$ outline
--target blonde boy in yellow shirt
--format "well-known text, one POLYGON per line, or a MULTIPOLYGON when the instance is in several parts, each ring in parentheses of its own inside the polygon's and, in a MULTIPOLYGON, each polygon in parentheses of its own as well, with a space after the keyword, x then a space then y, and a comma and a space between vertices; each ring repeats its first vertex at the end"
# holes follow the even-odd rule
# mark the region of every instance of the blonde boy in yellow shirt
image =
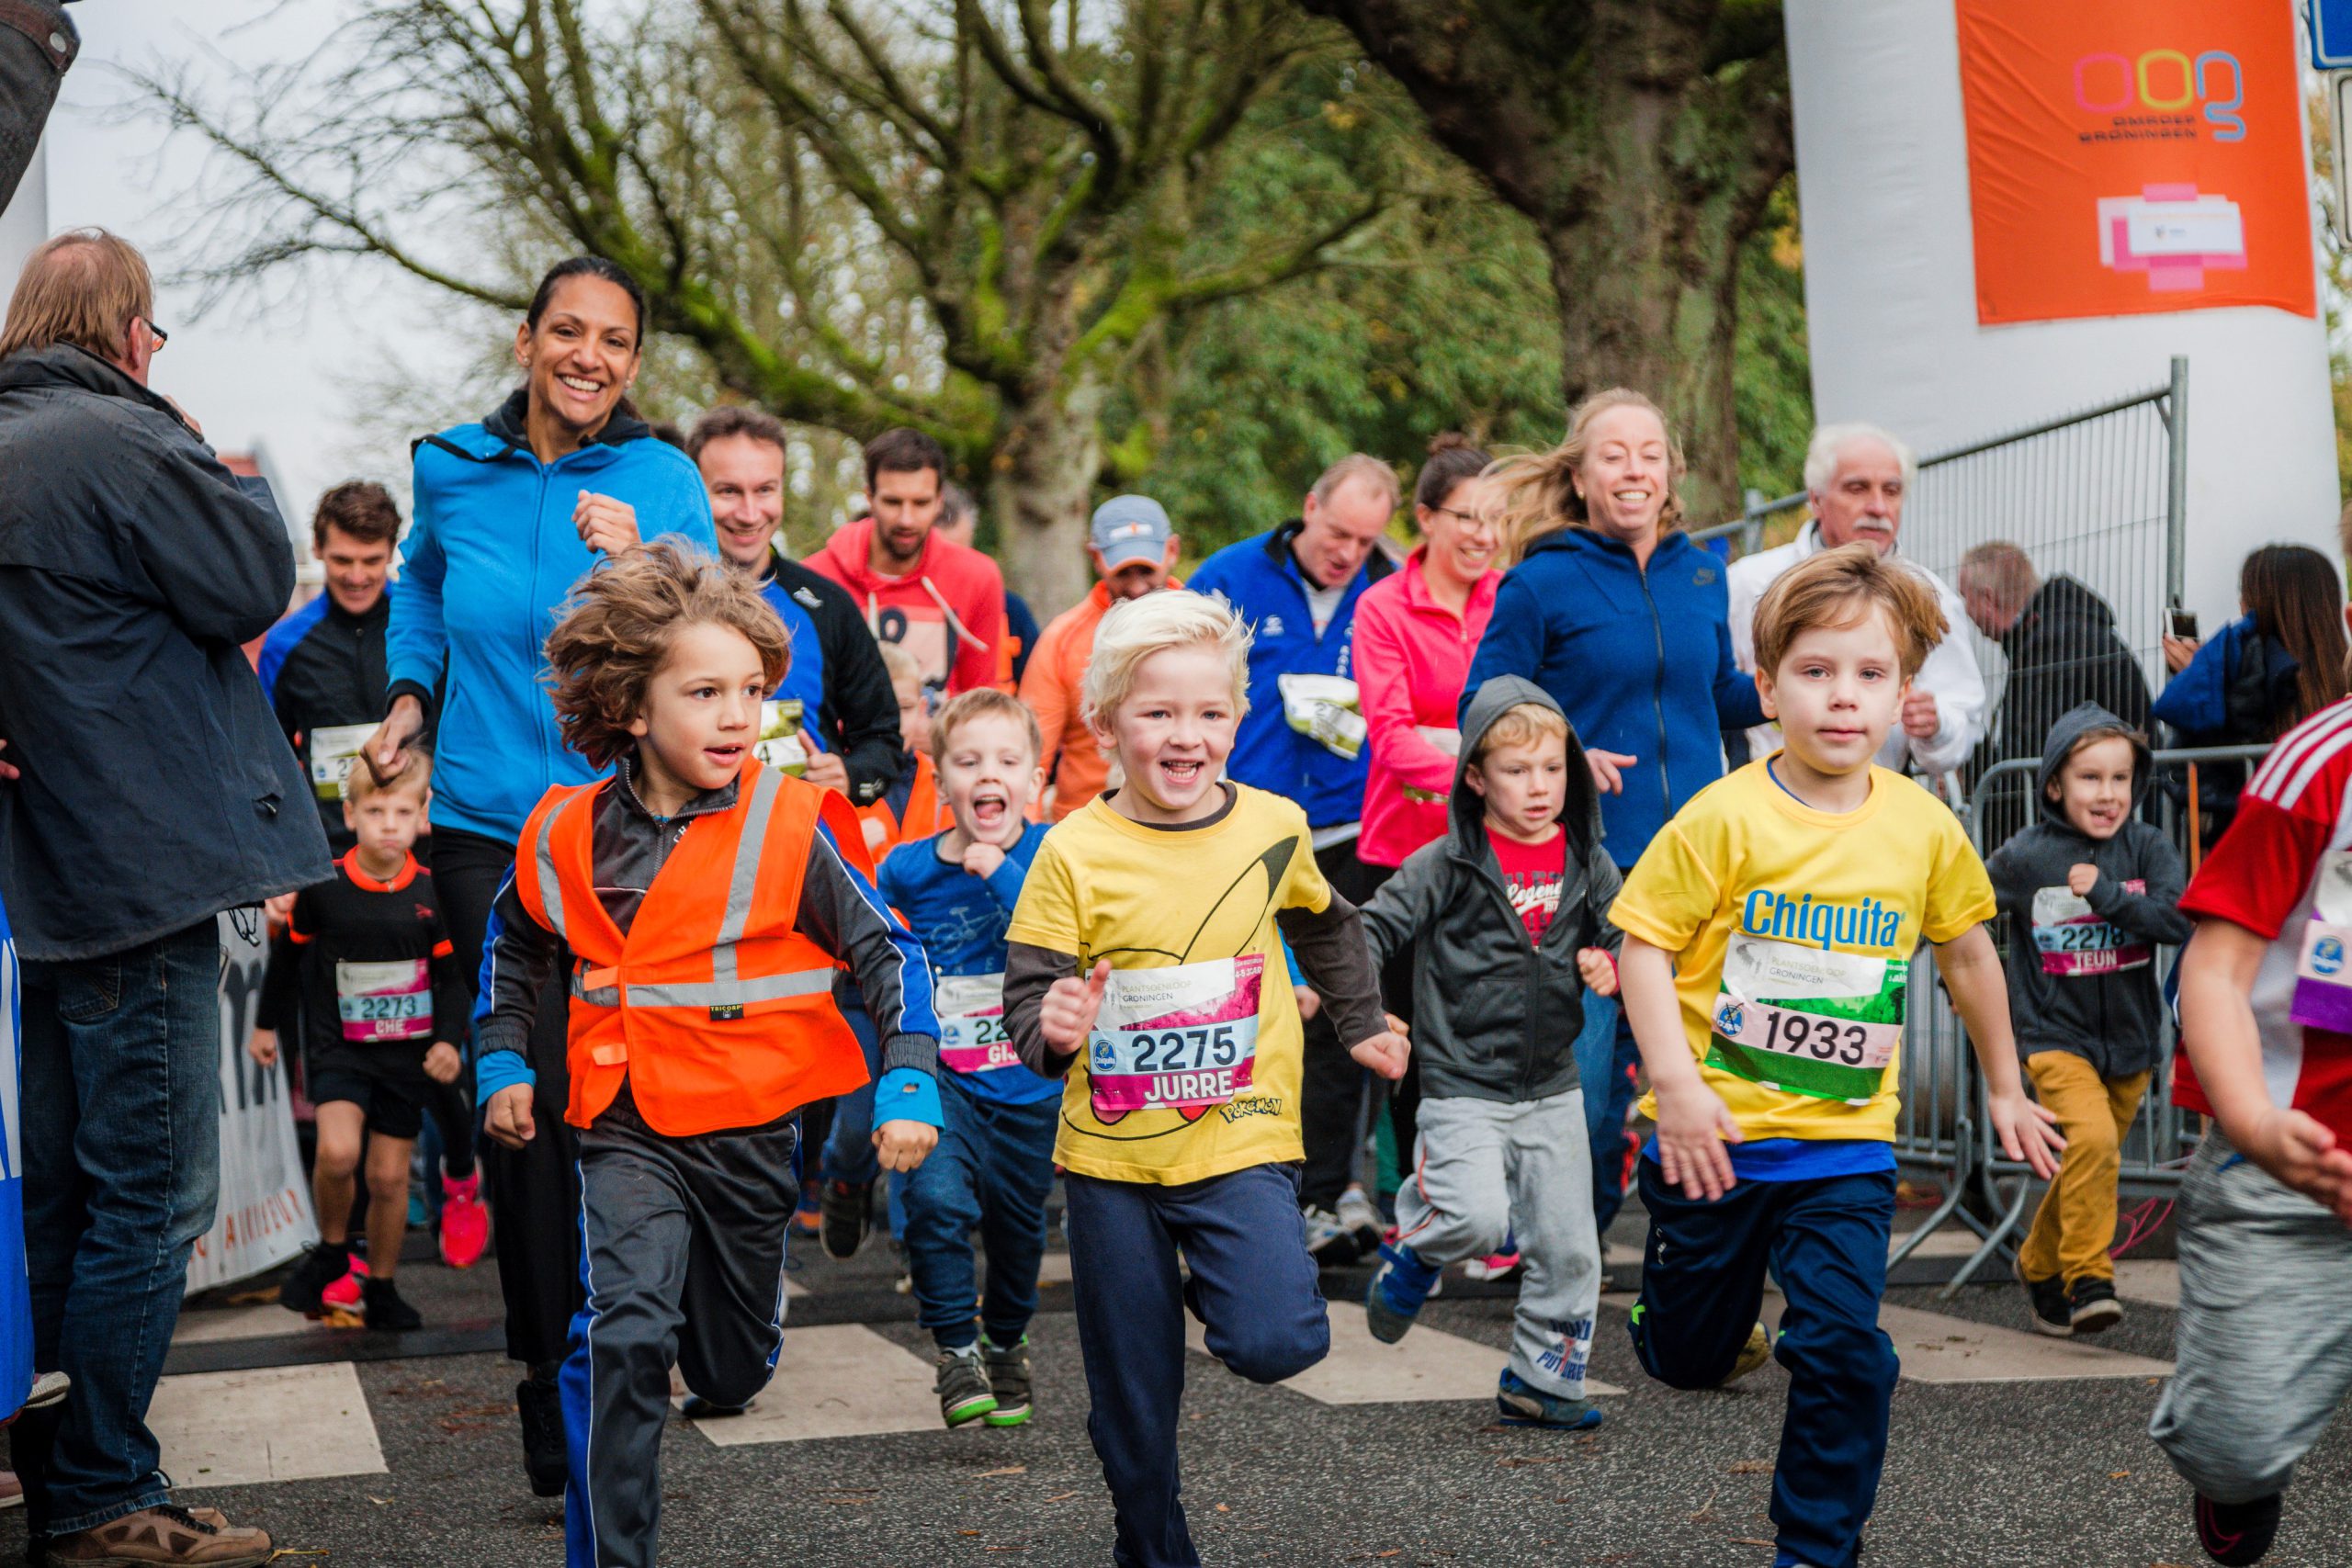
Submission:
POLYGON ((1928 649, 1949 631, 1931 590, 1907 570, 1859 545, 1819 553, 1777 580, 1757 610, 1758 682, 1766 713, 1783 727, 1785 749, 1702 791, 1657 836, 1631 873, 1611 917, 1624 934, 1620 985, 1654 1092, 1643 1107, 1658 1123, 1637 1179, 1651 1228, 1631 1335, 1645 1370, 1676 1388, 1716 1387, 1777 1357, 1792 1376, 1770 1510, 1778 1529, 1777 1568, 1851 1568, 1874 1501, 1898 1360, 1877 1319, 1896 1190, 1892 1147, 1910 959, 1928 941, 1988 1082, 1991 1122, 2005 1151, 2048 1177, 2061 1141, 2021 1088, 2000 962, 1984 925, 1996 911, 1983 863, 1953 815, 1923 788, 1871 762, 1928 649), (1768 1267, 1787 1296, 1776 1351, 1758 1316, 1768 1267))

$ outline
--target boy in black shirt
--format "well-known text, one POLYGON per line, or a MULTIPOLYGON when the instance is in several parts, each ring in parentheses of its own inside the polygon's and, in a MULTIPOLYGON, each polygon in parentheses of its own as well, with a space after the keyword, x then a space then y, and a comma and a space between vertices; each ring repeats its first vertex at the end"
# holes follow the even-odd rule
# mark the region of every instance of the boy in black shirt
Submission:
MULTIPOLYGON (((466 992, 429 874, 411 852, 430 805, 429 770, 420 758, 389 784, 378 785, 367 769, 354 769, 345 787, 345 813, 357 844, 341 859, 334 880, 302 889, 294 903, 289 933, 300 954, 299 970, 309 1096, 317 1107, 313 1194, 322 1241, 307 1253, 280 1290, 281 1304, 314 1316, 324 1313, 322 1294, 352 1268, 346 1237, 364 1141, 367 1145, 368 1268, 363 1287, 367 1327, 397 1330, 419 1327, 420 1318, 393 1284, 407 1218, 411 1156, 427 1103, 455 1081, 462 1065, 456 1046, 469 1012, 466 992)), ((275 966, 249 1051, 265 1066, 277 1059, 277 1032, 289 1013, 293 979, 280 980, 283 966, 275 966)))

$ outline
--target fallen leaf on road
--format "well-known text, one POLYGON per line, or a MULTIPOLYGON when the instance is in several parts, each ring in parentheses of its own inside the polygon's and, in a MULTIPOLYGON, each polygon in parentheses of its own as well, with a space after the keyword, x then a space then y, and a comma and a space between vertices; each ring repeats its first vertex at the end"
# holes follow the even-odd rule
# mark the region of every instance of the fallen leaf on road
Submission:
POLYGON ((1025 1465, 1015 1464, 978 1472, 979 1478, 991 1478, 1015 1475, 1025 1473, 1025 1465))
POLYGON ((1215 1511, 1224 1513, 1231 1511, 1227 1504, 1219 1503, 1215 1506, 1215 1511))
POLYGON ((1043 1501, 1049 1503, 1066 1500, 1078 1495, 1074 1492, 1068 1492, 1045 1498, 1043 1501))
POLYGON ((1729 1472, 1735 1474, 1770 1473, 1774 1468, 1774 1461, 1758 1460, 1743 1460, 1729 1465, 1729 1472))
POLYGON ((1730 1543, 1758 1547, 1771 1548, 1777 1545, 1776 1540, 1756 1538, 1730 1538, 1730 1543))
POLYGON ((1499 1468, 1512 1469, 1536 1465, 1555 1464, 1566 1461, 1562 1456, 1511 1456, 1498 1459, 1497 1462, 1499 1468))
POLYGON ((2109 1479, 2121 1479, 2129 1477, 2132 1473, 2129 1470, 2120 1470, 2109 1472, 2109 1479))

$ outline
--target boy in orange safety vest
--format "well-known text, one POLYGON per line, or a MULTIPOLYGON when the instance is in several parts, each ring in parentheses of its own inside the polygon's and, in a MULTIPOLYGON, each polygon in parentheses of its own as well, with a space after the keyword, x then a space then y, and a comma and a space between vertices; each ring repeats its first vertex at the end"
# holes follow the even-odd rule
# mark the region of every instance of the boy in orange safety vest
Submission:
POLYGON ((796 1203, 797 1108, 865 1084, 868 1068, 831 994, 837 968, 851 973, 884 1042, 875 1141, 887 1168, 913 1169, 936 1142, 936 1025, 922 950, 874 892, 856 819, 844 798, 763 765, 753 757, 762 698, 782 677, 790 651, 781 626, 753 591, 715 561, 660 543, 630 551, 584 579, 546 648, 567 743, 614 776, 547 793, 526 823, 514 875, 499 896, 477 1021, 480 1085, 490 1135, 518 1149, 534 1135, 527 1042, 538 998, 561 950, 571 953, 567 1120, 579 1133, 584 1304, 575 1318, 560 1383, 569 1456, 567 1560, 575 1568, 635 1568, 656 1560, 660 1447, 673 1361, 691 1391, 720 1407, 744 1404, 772 1375, 782 1340, 784 1245, 796 1203))

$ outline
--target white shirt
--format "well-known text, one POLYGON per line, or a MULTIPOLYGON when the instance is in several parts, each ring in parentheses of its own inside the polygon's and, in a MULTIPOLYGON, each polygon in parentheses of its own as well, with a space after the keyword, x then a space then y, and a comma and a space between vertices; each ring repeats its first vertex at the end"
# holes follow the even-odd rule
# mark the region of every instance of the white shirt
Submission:
MULTIPOLYGON (((1948 633, 1929 652, 1912 686, 1935 697, 1939 728, 1926 741, 1914 741, 1897 722, 1876 755, 1880 765, 1904 772, 1907 762, 1929 775, 1953 771, 1966 759, 1981 734, 1987 696, 1984 682, 1962 628, 1965 626, 1965 605, 1954 591, 1932 572, 1889 553, 1888 557, 1931 584, 1949 626, 1948 633)), ((1782 572, 1821 549, 1818 522, 1807 522, 1793 542, 1735 560, 1728 571, 1729 615, 1736 662, 1743 671, 1755 672, 1754 616, 1763 593, 1782 572)), ((1747 730, 1752 758, 1765 758, 1782 744, 1780 727, 1769 724, 1747 730)))

